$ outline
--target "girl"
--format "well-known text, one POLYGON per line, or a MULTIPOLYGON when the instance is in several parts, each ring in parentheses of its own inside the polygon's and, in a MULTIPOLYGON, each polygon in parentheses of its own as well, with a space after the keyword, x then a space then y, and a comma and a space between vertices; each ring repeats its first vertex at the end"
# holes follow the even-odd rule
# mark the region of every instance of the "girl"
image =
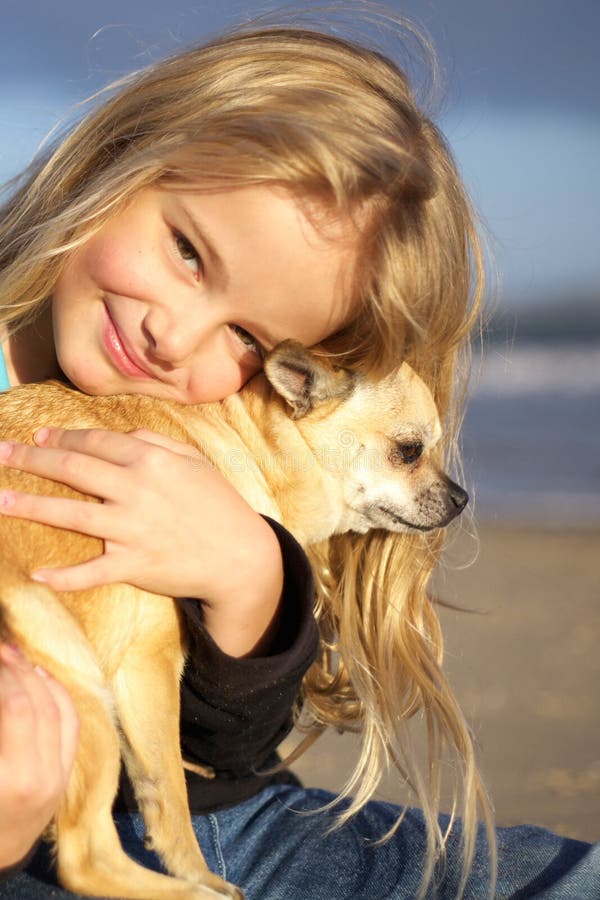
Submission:
MULTIPOLYGON (((91 394, 143 393, 188 403, 220 399, 236 391, 260 369, 263 352, 286 336, 320 346, 342 362, 378 376, 406 358, 430 385, 451 436, 456 431, 460 396, 457 367, 482 294, 481 255, 468 202, 444 140, 418 108, 404 74, 383 55, 339 38, 293 27, 238 32, 172 58, 121 82, 75 129, 24 173, 3 208, 0 241, 3 348, 10 386, 58 375, 91 394)), ((0 447, 3 463, 61 481, 103 499, 101 506, 11 493, 0 497, 1 511, 104 538, 105 554, 78 567, 34 573, 59 591, 119 580, 182 599, 192 648, 182 687, 182 742, 185 758, 217 770, 214 781, 190 774, 189 792, 195 827, 210 866, 243 887, 249 898, 401 898, 425 892, 481 898, 493 890, 493 845, 477 827, 477 808, 490 819, 476 770, 469 734, 441 668, 441 636, 426 584, 442 546, 442 534, 349 535, 309 549, 316 587, 304 554, 284 530, 254 513, 214 471, 188 465, 189 448, 152 434, 41 430, 35 448, 9 444, 0 447), (342 799, 300 787, 277 763, 276 748, 298 714, 300 689, 305 724, 316 733, 327 725, 362 731, 362 753, 342 799), (371 799, 387 765, 394 764, 416 795, 423 812, 403 810, 371 799), (438 814, 442 756, 454 755, 458 823, 438 814), (429 758, 422 771, 411 748, 409 725, 418 712, 429 736, 429 758)), ((544 870, 560 855, 552 880, 580 877, 587 846, 528 829, 527 833, 499 832, 500 867, 497 897, 547 886, 544 870), (526 857, 512 853, 526 836, 530 849, 526 857)), ((140 844, 141 828, 125 784, 119 803, 121 836, 130 853, 151 865, 140 844)), ((39 858, 6 884, 6 896, 39 897, 47 875, 39 858)))

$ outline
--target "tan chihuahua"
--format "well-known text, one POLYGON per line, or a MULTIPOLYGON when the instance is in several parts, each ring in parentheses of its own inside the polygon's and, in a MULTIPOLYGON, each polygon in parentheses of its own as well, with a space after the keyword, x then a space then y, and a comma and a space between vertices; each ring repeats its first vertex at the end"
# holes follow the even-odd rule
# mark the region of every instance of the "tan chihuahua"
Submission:
MULTIPOLYGON (((60 882, 70 890, 87 895, 145 900, 243 898, 242 891, 208 871, 191 826, 179 742, 179 682, 186 655, 185 636, 176 602, 124 584, 57 594, 27 576, 37 567, 73 565, 102 553, 100 540, 15 518, 0 517, 0 637, 18 644, 33 663, 41 665, 68 688, 81 718, 80 744, 72 775, 52 828, 60 882), (148 839, 171 875, 158 874, 137 864, 123 852, 110 812, 118 783, 122 755, 145 821, 148 839)), ((3 438, 31 442, 34 431, 44 425, 118 430, 151 429, 195 446, 224 474, 253 508, 281 522, 304 546, 347 531, 432 529, 446 525, 466 506, 468 495, 434 464, 431 453, 442 433, 431 392, 406 364, 378 383, 330 364, 294 342, 285 341, 268 354, 264 370, 239 393, 220 403, 188 406, 144 396, 90 397, 59 383, 31 384, 0 396, 0 433, 3 438)), ((65 486, 2 466, 0 487, 69 497, 82 496, 65 486)))

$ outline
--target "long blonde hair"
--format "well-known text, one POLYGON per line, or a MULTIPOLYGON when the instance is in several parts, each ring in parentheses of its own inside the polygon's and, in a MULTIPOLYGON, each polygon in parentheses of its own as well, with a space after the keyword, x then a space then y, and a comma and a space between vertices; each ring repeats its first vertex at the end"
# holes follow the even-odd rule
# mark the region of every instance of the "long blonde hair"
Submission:
MULTIPOLYGON (((174 56, 127 78, 100 95, 103 102, 23 174, 0 213, 0 323, 13 330, 35 317, 48 300, 65 259, 143 187, 158 183, 174 186, 276 184, 336 215, 361 217, 361 244, 354 286, 360 311, 352 325, 323 344, 324 350, 363 370, 385 373, 406 358, 431 387, 446 425, 447 453, 459 428, 461 391, 457 367, 475 318, 482 287, 481 254, 472 212, 450 153, 439 131, 417 107, 409 83, 398 67, 381 53, 319 31, 288 26, 239 31, 174 56)), ((330 725, 362 732, 362 752, 346 792, 356 795, 346 817, 371 798, 388 763, 399 767, 424 810, 429 838, 423 885, 429 882, 445 844, 437 822, 442 758, 450 747, 459 763, 455 797, 463 821, 465 874, 472 858, 478 802, 489 822, 488 810, 475 765, 471 737, 442 669, 442 637, 427 585, 443 544, 443 533, 393 535, 377 532, 364 536, 349 534, 308 550, 317 578, 317 613, 321 634, 321 652, 303 684, 304 714, 315 728, 330 725), (419 713, 429 735, 429 758, 423 775, 411 746, 408 724, 419 713)))

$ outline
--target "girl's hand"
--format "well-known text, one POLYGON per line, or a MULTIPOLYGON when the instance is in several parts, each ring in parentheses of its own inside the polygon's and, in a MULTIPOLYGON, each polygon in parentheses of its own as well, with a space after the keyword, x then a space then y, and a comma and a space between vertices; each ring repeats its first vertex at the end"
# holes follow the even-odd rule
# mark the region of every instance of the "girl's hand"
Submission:
POLYGON ((176 597, 195 597, 203 600, 207 627, 222 649, 237 656, 256 650, 261 637, 266 639, 277 609, 283 580, 279 543, 268 524, 247 504, 221 474, 192 447, 145 430, 127 434, 101 430, 69 430, 41 429, 36 436, 37 447, 12 443, 0 456, 4 464, 65 484, 77 490, 101 498, 101 504, 80 500, 6 492, 0 495, 0 510, 7 514, 91 535, 104 540, 103 555, 71 567, 39 570, 34 576, 57 590, 77 590, 122 581, 153 592, 176 597), (227 640, 213 620, 216 612, 233 640, 227 640))
POLYGON ((67 691, 48 674, 33 666, 15 649, 6 645, 0 645, 0 869, 10 867, 23 859, 49 823, 56 810, 67 783, 75 755, 79 730, 79 720, 67 691))

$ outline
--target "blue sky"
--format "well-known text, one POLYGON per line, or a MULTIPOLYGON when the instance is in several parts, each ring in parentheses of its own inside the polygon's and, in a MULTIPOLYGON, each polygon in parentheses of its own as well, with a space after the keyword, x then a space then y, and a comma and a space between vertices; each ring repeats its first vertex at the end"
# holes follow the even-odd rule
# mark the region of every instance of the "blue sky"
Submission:
MULTIPOLYGON (((578 300, 600 303, 600 166, 600 2, 596 0, 410 0, 385 4, 393 12, 407 14, 426 27, 436 43, 443 71, 443 91, 436 114, 453 148, 466 181, 487 228, 501 279, 500 303, 510 308, 527 303, 538 307, 578 300)), ((0 180, 14 173, 29 158, 44 135, 74 103, 117 76, 226 26, 277 7, 294 10, 316 7, 317 3, 196 2, 185 0, 4 0, 0 47, 0 180)), ((375 31, 387 52, 395 54, 399 48, 384 28, 375 31)), ((354 26, 353 36, 360 36, 364 23, 354 26)))

